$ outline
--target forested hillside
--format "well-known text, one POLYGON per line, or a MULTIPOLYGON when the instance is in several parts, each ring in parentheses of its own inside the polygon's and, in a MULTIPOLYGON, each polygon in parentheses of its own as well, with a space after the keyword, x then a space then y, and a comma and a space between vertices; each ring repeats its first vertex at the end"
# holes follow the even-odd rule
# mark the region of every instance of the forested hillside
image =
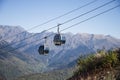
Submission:
POLYGON ((97 54, 93 54, 86 56, 80 56, 80 58, 78 60, 78 68, 72 77, 66 80, 120 80, 120 49, 114 49, 116 50, 104 51, 105 50, 98 51, 98 53, 97 54))

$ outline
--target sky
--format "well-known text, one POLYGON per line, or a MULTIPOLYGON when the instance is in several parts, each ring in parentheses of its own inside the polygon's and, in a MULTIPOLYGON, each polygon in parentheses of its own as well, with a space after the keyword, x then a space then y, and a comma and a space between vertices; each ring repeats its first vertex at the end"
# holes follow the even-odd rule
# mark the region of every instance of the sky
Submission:
MULTIPOLYGON (((50 22, 46 24, 30 30, 29 29, 33 27, 41 24, 47 21, 64 14, 70 11, 86 4, 95 0, 0 0, 0 25, 19 26, 23 27, 25 30, 29 30, 29 32, 33 32, 35 33, 40 32, 49 28, 55 26, 75 17, 86 12, 95 8, 112 0, 97 0, 92 4, 78 10, 72 13, 60 18, 50 22)), ((82 23, 66 30, 61 33, 64 33, 68 32, 75 33, 82 33, 99 34, 110 35, 112 36, 120 39, 120 7, 117 8, 111 11, 101 15, 97 17, 82 23)), ((60 30, 61 30, 72 25, 76 23, 84 20, 101 12, 118 5, 120 4, 120 0, 115 0, 114 2, 110 4, 95 11, 81 17, 70 22, 60 26, 60 30)), ((57 30, 57 28, 55 28, 49 31, 56 32, 57 30)))

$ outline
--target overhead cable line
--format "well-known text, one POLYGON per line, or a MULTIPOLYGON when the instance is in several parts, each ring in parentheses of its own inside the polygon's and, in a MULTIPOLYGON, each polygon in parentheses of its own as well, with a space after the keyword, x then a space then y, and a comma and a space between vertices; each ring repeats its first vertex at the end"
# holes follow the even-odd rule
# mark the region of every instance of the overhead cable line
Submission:
MULTIPOLYGON (((73 18, 66 21, 59 25, 63 25, 76 19, 81 17, 94 11, 99 9, 100 8, 101 8, 115 1, 116 0, 112 0, 98 7, 84 13, 79 15, 78 16, 73 18)), ((32 35, 28 37, 23 39, 10 44, 4 47, 1 47, 0 49, 2 49, 15 44, 19 42, 21 42, 32 37, 36 36, 38 34, 33 34, 35 35, 32 35)), ((43 31, 42 33, 50 30, 59 26, 54 26, 50 28, 48 28, 48 29, 43 31)))
MULTIPOLYGON (((93 16, 86 19, 75 24, 73 24, 73 25, 61 30, 60 32, 64 31, 68 29, 76 26, 87 21, 92 19, 103 14, 113 10, 116 8, 120 7, 120 5, 116 5, 118 6, 113 7, 102 12, 93 16)), ((45 38, 43 36, 43 38, 36 40, 28 44, 23 45, 16 48, 8 51, 9 52, 15 51, 16 50, 27 45, 29 45, 33 43, 41 40, 45 38)), ((46 37, 49 37, 53 35, 53 34, 49 35, 46 37)))
POLYGON ((73 20, 83 16, 94 11, 107 5, 115 1, 116 0, 111 0, 113 1, 110 1, 98 7, 86 12, 78 16, 66 21, 63 23, 62 24, 68 23, 69 22, 73 20))
POLYGON ((110 11, 118 7, 120 7, 120 5, 118 5, 114 7, 102 12, 98 14, 88 18, 82 21, 68 27, 63 29, 63 30, 60 31, 60 32, 68 29, 80 24, 87 21, 100 15, 110 11))
MULTIPOLYGON (((94 0, 81 6, 66 13, 54 18, 42 23, 31 28, 27 30, 26 31, 30 31, 34 29, 44 25, 48 23, 63 17, 74 12, 87 6, 96 2, 97 1, 99 0, 94 0)), ((3 39, 1 40, 5 40, 20 34, 24 33, 25 31, 23 31, 21 32, 16 34, 3 39)))

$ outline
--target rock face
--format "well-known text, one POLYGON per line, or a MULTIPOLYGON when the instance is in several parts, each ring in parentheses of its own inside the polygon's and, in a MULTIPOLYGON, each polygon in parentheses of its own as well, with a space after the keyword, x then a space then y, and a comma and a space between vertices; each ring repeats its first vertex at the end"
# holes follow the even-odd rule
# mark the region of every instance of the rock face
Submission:
MULTIPOLYGON (((18 58, 16 59, 20 58, 19 59, 26 63, 27 61, 27 66, 29 62, 30 63, 29 66, 32 65, 33 67, 33 64, 37 66, 36 64, 41 63, 38 65, 43 67, 40 67, 43 71, 52 69, 56 69, 60 68, 69 67, 75 65, 76 61, 77 58, 82 54, 86 54, 94 52, 98 49, 102 49, 104 47, 107 49, 115 48, 116 47, 120 47, 120 39, 115 39, 117 38, 112 37, 109 35, 99 35, 83 33, 80 34, 80 33, 73 35, 75 34, 69 33, 64 33, 64 34, 66 38, 66 44, 61 46, 56 47, 53 42, 53 38, 55 34, 56 33, 50 32, 45 32, 45 31, 38 33, 30 33, 26 31, 22 28, 19 26, 6 26, 0 25, 0 42, 1 46, 4 51, 11 50, 11 49, 15 50, 14 52, 9 52, 13 54, 10 55, 18 58), (39 55, 38 51, 38 47, 42 44, 44 43, 43 37, 47 36, 49 35, 53 35, 49 37, 48 38, 47 42, 50 50, 50 52, 47 56, 41 55, 39 55), (20 52, 18 53, 20 54, 14 55, 15 51, 20 52), (18 34, 20 35, 15 35, 18 34), (21 48, 18 48, 19 47, 21 48), (13 49, 14 48, 16 49, 13 49)), ((2 52, 0 55, 0 59, 2 59, 3 57, 2 52)), ((19 65, 17 62, 15 63, 18 65, 19 65)), ((5 59, 8 59, 7 56, 5 59)), ((4 59, 2 60, 5 61, 4 59)), ((11 59, 13 59, 12 57, 11 59)), ((37 69, 36 71, 38 71, 37 69)))

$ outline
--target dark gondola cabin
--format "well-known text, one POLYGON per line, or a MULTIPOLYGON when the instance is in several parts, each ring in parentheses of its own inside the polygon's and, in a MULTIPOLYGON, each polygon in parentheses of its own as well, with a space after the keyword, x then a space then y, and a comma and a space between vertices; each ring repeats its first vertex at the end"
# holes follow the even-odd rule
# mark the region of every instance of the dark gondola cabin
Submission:
POLYGON ((54 37, 54 41, 53 39, 55 45, 60 46, 61 44, 61 35, 60 34, 56 34, 54 37))
POLYGON ((53 41, 56 46, 62 46, 60 45, 65 44, 66 40, 64 36, 60 34, 59 27, 61 24, 58 24, 58 27, 57 32, 59 33, 55 34, 54 39, 53 41))
POLYGON ((49 48, 45 48, 44 45, 41 45, 38 50, 38 51, 40 55, 48 54, 49 52, 49 48))
POLYGON ((41 45, 38 50, 39 54, 44 54, 44 45, 41 45))
POLYGON ((49 49, 47 43, 47 37, 44 37, 45 41, 44 45, 40 45, 39 49, 38 50, 38 51, 40 55, 44 55, 49 53, 49 49))
POLYGON ((61 46, 59 45, 65 44, 66 40, 64 36, 59 34, 57 34, 54 36, 54 40, 53 41, 56 46, 61 46))

